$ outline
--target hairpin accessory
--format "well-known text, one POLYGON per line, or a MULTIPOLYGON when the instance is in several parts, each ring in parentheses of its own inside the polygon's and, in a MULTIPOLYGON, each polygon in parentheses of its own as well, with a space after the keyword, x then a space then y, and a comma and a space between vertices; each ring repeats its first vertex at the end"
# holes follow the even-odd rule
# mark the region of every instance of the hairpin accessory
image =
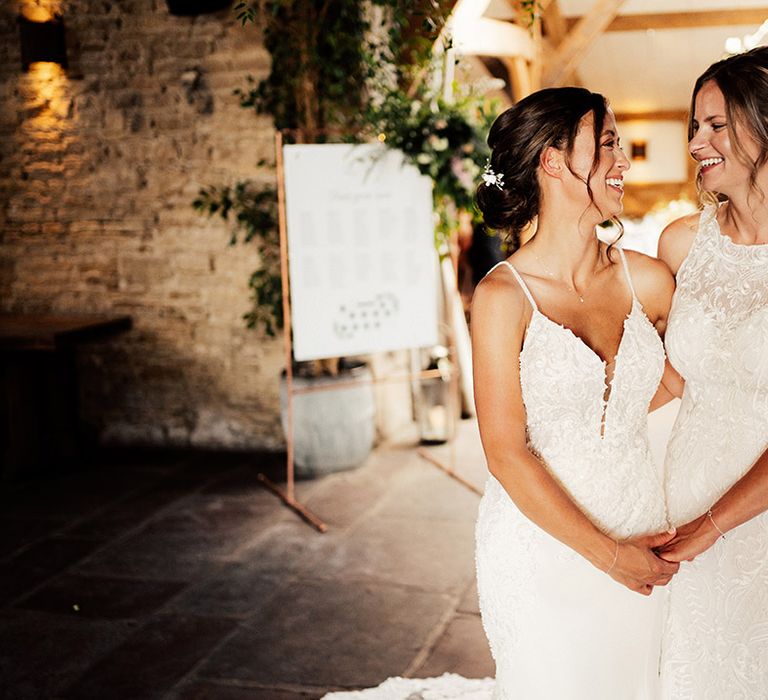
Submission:
POLYGON ((489 160, 486 164, 482 177, 483 181, 486 186, 495 186, 500 190, 502 190, 504 186, 503 174, 494 172, 492 168, 489 160))

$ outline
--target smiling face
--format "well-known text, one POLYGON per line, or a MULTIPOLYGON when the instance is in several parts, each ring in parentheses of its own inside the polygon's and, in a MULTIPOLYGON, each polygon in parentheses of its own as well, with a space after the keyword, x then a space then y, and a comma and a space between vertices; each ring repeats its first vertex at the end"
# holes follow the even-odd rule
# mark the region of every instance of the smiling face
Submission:
POLYGON ((600 220, 605 220, 620 214, 623 208, 623 174, 631 166, 621 147, 616 122, 612 110, 607 110, 600 136, 597 158, 595 158, 594 115, 591 111, 581 121, 570 158, 570 167, 575 176, 574 195, 585 201, 585 206, 595 208, 600 220), (590 202, 589 193, 585 187, 587 181, 593 198, 590 202))
POLYGON ((710 80, 701 87, 695 98, 693 118, 691 124, 691 137, 689 141, 689 152, 698 163, 702 189, 718 192, 731 197, 738 191, 749 187, 751 165, 757 157, 759 149, 754 139, 743 125, 728 122, 725 99, 722 92, 714 80, 710 80), (734 135, 741 147, 742 153, 737 150, 734 143, 734 135))

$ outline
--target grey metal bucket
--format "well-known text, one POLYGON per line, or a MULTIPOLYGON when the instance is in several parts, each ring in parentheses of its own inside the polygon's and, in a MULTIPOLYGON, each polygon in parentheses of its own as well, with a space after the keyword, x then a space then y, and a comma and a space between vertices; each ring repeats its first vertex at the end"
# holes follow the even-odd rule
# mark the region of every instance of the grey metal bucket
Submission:
MULTIPOLYGON (((322 390, 294 394, 294 459, 297 477, 314 477, 359 466, 365 461, 373 446, 375 431, 375 404, 371 372, 367 365, 342 372, 338 376, 304 377, 293 377, 294 389, 299 389, 323 387, 322 390), (353 384, 342 383, 352 381, 357 382, 353 384)), ((281 376, 280 388, 281 413, 283 430, 287 435, 287 397, 285 376, 281 376)))

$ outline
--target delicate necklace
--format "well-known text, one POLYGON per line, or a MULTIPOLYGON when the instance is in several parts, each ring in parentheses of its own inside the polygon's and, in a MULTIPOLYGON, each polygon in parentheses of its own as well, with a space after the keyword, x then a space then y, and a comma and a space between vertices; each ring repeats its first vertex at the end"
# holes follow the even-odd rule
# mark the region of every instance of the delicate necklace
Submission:
POLYGON ((547 275, 556 281, 562 283, 576 295, 581 303, 585 301, 584 297, 594 282, 595 276, 592 277, 592 278, 585 288, 583 292, 580 293, 576 288, 564 280, 560 279, 548 268, 544 264, 540 257, 535 253, 533 253, 541 268, 547 275))

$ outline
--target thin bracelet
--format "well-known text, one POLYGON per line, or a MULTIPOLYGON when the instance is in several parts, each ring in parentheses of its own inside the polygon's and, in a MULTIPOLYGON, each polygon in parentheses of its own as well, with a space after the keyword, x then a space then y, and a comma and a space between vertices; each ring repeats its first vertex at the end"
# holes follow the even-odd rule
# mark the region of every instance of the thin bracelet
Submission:
POLYGON ((609 574, 614 567, 617 562, 619 549, 619 543, 618 539, 615 540, 615 551, 612 563, 604 573, 609 574))
POLYGON ((712 524, 717 531, 720 535, 722 539, 727 539, 725 534, 716 523, 713 517, 712 509, 708 509, 707 515, 712 524))

